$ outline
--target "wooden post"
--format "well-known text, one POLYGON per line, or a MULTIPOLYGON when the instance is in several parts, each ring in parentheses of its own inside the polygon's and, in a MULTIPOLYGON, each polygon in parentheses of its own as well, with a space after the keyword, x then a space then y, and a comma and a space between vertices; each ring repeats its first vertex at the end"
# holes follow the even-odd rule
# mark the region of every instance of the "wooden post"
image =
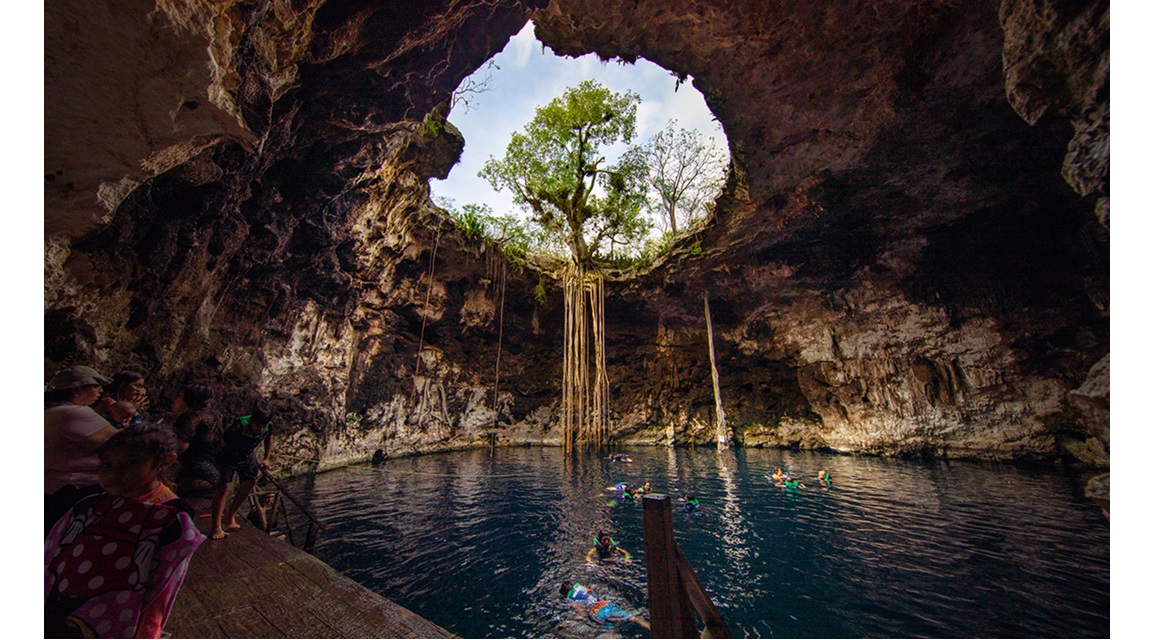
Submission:
POLYGON ((673 532, 672 503, 666 495, 654 493, 643 497, 645 549, 651 631, 652 638, 699 638, 699 633, 690 601, 679 574, 676 544, 673 532))

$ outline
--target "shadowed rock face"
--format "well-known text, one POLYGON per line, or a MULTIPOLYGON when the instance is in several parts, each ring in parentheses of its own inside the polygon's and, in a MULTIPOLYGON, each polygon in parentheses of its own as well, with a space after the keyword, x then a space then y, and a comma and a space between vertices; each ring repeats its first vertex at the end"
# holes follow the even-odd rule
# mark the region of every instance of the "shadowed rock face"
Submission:
POLYGON ((539 38, 560 54, 649 59, 676 73, 690 74, 726 130, 735 165, 712 222, 663 262, 639 274, 616 274, 607 292, 607 343, 615 438, 629 443, 712 442, 716 434, 702 298, 710 297, 724 407, 736 440, 746 445, 826 447, 842 451, 1007 458, 1068 456, 1099 467, 1108 465, 1108 2, 758 2, 475 1, 413 3, 357 0, 237 2, 68 0, 46 4, 45 375, 68 363, 142 370, 148 377, 155 418, 191 377, 213 382, 225 413, 242 411, 256 394, 272 398, 285 417, 284 465, 325 467, 369 459, 377 448, 392 454, 476 445, 494 430, 500 442, 556 443, 562 337, 562 294, 552 278, 534 268, 508 269, 502 257, 461 237, 429 202, 427 179, 446 176, 465 144, 442 104, 459 82, 496 53, 531 18, 539 38))

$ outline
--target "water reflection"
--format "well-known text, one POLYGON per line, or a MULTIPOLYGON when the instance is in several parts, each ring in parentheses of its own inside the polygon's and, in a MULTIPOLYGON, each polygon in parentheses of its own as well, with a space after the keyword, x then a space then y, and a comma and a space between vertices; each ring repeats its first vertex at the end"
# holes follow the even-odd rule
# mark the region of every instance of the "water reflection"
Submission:
POLYGON ((557 591, 566 578, 592 585, 614 603, 646 616, 641 504, 603 497, 602 488, 620 481, 651 482, 656 490, 677 497, 693 491, 702 503, 704 518, 675 513, 676 537, 736 636, 787 637, 954 636, 973 637, 1104 637, 1109 635, 1109 522, 1081 496, 1076 480, 1056 472, 993 464, 919 462, 827 456, 806 452, 641 448, 626 451, 636 462, 624 465, 594 454, 565 458, 559 449, 532 449, 476 451, 388 461, 381 466, 344 469, 293 481, 293 487, 327 524, 315 554, 354 579, 464 637, 583 637, 603 634, 639 638, 646 632, 632 625, 604 630, 572 615, 557 591), (604 528, 636 556, 631 563, 588 564, 584 558, 595 534, 604 528), (789 471, 808 485, 804 490, 777 489, 768 475, 776 465, 789 471), (836 481, 828 491, 816 481, 817 469, 828 469, 836 481))

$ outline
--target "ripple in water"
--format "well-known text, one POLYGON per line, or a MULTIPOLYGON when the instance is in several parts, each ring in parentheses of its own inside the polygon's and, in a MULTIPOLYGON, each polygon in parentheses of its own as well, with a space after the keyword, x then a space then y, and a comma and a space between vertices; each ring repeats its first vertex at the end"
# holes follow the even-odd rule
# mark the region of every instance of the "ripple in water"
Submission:
POLYGON ((985 463, 904 461, 767 450, 683 450, 642 447, 628 452, 634 464, 613 462, 595 454, 567 460, 559 449, 528 448, 473 451, 391 460, 380 466, 360 466, 293 480, 291 488, 327 525, 314 552, 319 558, 369 588, 463 637, 647 637, 638 626, 596 627, 567 607, 557 588, 564 579, 580 580, 621 607, 647 617, 641 504, 604 498, 602 489, 619 481, 652 482, 655 490, 677 497, 693 491, 704 506, 702 518, 675 512, 676 537, 736 637, 1109 637, 1109 524, 1080 493, 1081 480, 1053 471, 985 463), (606 529, 635 556, 629 564, 586 564, 585 555, 599 529, 606 529), (779 490, 767 477, 779 465, 807 483, 806 490, 779 490), (832 491, 818 486, 816 470, 828 469, 836 481, 832 491))

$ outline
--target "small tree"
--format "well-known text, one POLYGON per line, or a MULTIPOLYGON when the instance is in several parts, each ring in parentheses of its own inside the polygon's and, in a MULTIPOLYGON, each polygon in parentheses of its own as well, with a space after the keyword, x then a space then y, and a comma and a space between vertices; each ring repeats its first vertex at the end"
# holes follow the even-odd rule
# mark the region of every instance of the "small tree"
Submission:
POLYGON ((562 415, 565 448, 602 446, 606 435, 609 410, 609 391, 604 354, 605 332, 603 277, 595 265, 604 246, 637 245, 648 231, 649 223, 641 214, 646 202, 645 191, 646 159, 642 147, 630 147, 615 164, 608 164, 602 148, 617 143, 630 143, 635 134, 636 109, 640 99, 635 93, 617 94, 588 79, 537 111, 523 133, 514 133, 502 159, 491 158, 480 173, 497 190, 510 189, 514 202, 526 210, 531 222, 552 238, 557 238, 570 251, 571 265, 564 274, 564 353, 562 415), (588 333, 593 336, 594 362, 590 361, 588 333))
POLYGON ((709 212, 709 207, 721 189, 727 154, 715 145, 713 138, 703 139, 698 131, 677 128, 676 120, 670 120, 666 129, 655 134, 648 143, 649 169, 647 181, 652 193, 650 200, 652 213, 661 219, 672 236, 709 212))

